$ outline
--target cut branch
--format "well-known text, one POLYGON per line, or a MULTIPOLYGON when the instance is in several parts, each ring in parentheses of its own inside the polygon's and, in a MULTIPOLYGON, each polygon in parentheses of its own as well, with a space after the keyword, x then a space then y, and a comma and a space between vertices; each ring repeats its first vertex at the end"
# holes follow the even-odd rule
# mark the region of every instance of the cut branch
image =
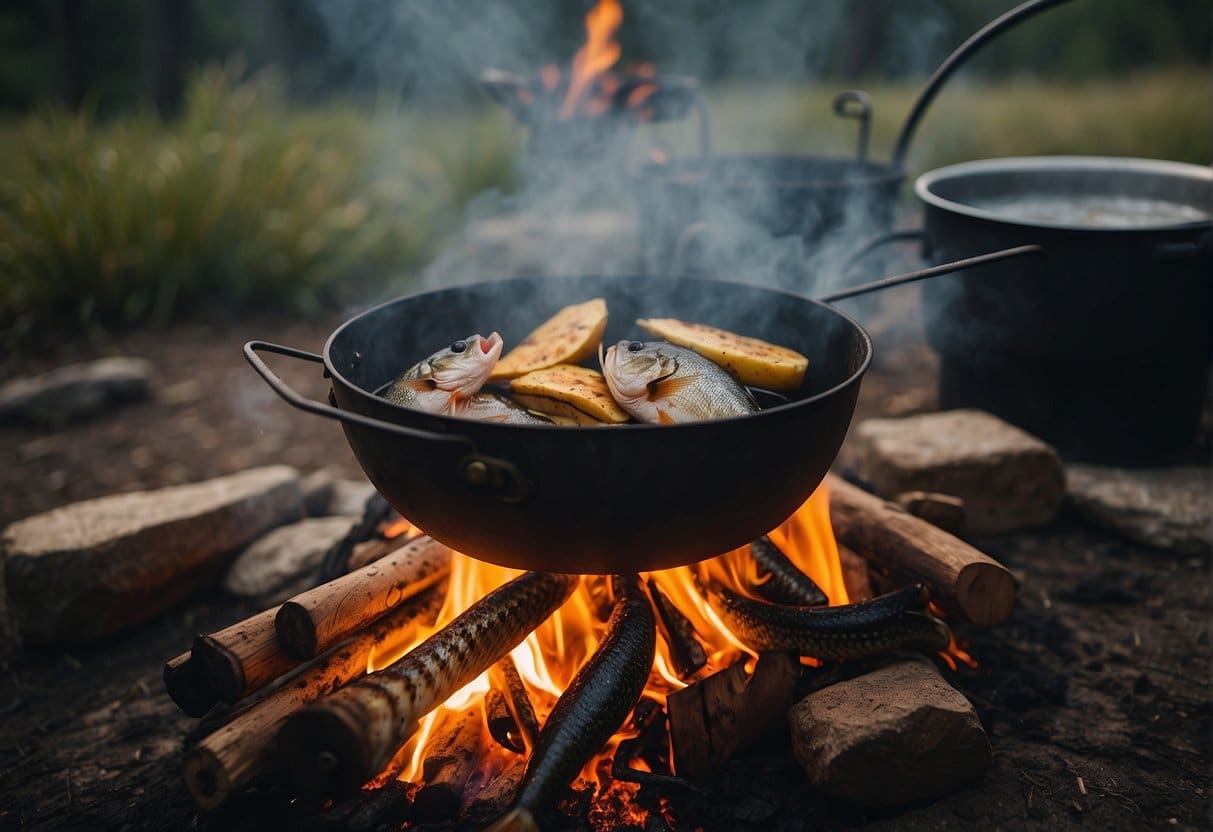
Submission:
POLYGON ((479 762, 482 721, 476 708, 469 708, 447 721, 422 765, 424 784, 413 799, 413 814, 416 819, 425 822, 448 820, 456 815, 460 809, 465 785, 479 762))
POLYGON ((929 587, 932 599, 946 610, 958 613, 967 621, 980 627, 992 627, 1007 619, 1013 608, 1016 590, 1015 580, 1006 568, 963 541, 925 521, 910 515, 898 506, 867 493, 831 474, 828 479, 831 521, 838 539, 881 570, 907 582, 921 581, 929 587))
POLYGON ((164 683, 167 692, 177 706, 187 715, 193 717, 202 717, 219 701, 218 695, 203 671, 199 662, 193 658, 192 653, 188 651, 166 662, 164 668, 164 683))
POLYGON ((185 781, 190 794, 202 809, 213 809, 260 774, 272 760, 272 734, 289 715, 308 703, 365 674, 370 660, 379 650, 410 638, 421 624, 433 624, 442 605, 443 595, 439 588, 393 612, 302 669, 269 694, 236 716, 233 720, 204 739, 187 754, 184 764, 185 781))
POLYGON ((515 720, 508 707, 505 695, 495 687, 485 692, 484 705, 486 722, 490 735, 500 746, 516 753, 524 753, 526 746, 522 739, 515 720))
POLYGON ((197 636, 193 648, 193 655, 220 699, 228 703, 233 703, 250 695, 292 669, 299 663, 283 652, 276 637, 274 623, 279 607, 274 607, 212 634, 197 636))
POLYGON ((655 612, 658 631, 667 646, 674 672, 682 679, 688 679, 701 669, 707 662, 706 651, 697 637, 692 623, 661 590, 654 579, 649 578, 646 583, 655 612))
POLYGON ((515 750, 528 753, 534 746, 539 733, 539 723, 530 696, 511 656, 507 654, 490 669, 490 683, 503 694, 505 704, 524 747, 515 750))
POLYGON ((390 556, 294 597, 283 604, 275 620, 278 639, 286 655, 302 660, 314 657, 357 629, 369 623, 409 598, 429 588, 449 574, 451 549, 428 537, 418 537, 390 556))
POLYGON ((416 730, 419 719, 501 658, 565 602, 577 585, 578 577, 530 572, 494 590, 394 664, 353 683, 290 716, 278 734, 278 749, 293 773, 297 794, 318 800, 351 793, 378 773, 416 730))

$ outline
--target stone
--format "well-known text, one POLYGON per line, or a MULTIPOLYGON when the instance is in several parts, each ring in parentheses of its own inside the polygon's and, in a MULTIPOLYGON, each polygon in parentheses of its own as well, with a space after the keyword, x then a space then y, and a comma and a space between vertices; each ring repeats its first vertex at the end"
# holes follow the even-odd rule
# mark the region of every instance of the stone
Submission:
POLYGON ((149 491, 114 495, 68 505, 10 524, 0 538, 10 614, 21 639, 28 645, 84 641, 106 636, 148 620, 214 581, 230 555, 275 526, 298 519, 302 511, 298 472, 294 468, 279 465, 253 469, 221 478, 149 491))
POLYGON ((304 508, 307 515, 313 517, 322 517, 330 514, 329 507, 332 502, 338 477, 334 469, 330 467, 325 467, 312 472, 304 477, 301 482, 301 489, 303 497, 304 508))
POLYGON ((336 516, 304 519, 292 524, 274 529, 253 543, 232 561, 223 581, 223 589, 236 596, 258 598, 268 605, 279 602, 309 588, 326 551, 343 538, 353 525, 359 522, 359 516, 336 516))
POLYGON ((83 363, 68 365, 37 375, 17 377, 0 386, 0 422, 57 426, 89 418, 128 402, 147 398, 151 390, 152 366, 147 360, 125 357, 111 357, 83 363))
POLYGON ((889 808, 942 797, 980 778, 991 764, 991 745, 972 705, 943 679, 932 663, 923 658, 899 662, 809 694, 788 712, 794 752, 813 786, 828 795, 872 807, 889 808))
POLYGON ((376 490, 369 482, 346 479, 337 479, 333 484, 333 492, 326 510, 328 515, 356 515, 361 517, 364 512, 367 501, 376 494, 376 490))
POLYGON ((859 424, 849 438, 844 461, 881 496, 891 499, 904 492, 921 491, 950 495, 963 501, 965 532, 980 535, 1005 533, 1045 525, 1054 518, 1065 498, 1065 470, 1055 450, 1044 442, 990 414, 976 410, 956 410, 895 419, 869 419, 859 424))
POLYGON ((1159 469, 1126 469, 1074 464, 1067 467, 1069 499, 1074 509, 1091 523, 1147 545, 1188 555, 1206 556, 1213 552, 1213 467, 1182 466, 1159 469))

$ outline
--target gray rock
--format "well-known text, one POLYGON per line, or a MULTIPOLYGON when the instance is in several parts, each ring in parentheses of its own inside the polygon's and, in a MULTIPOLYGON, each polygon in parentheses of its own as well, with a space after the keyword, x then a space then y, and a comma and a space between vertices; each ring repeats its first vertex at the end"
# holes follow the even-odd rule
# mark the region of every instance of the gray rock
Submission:
POLYGON ((1124 469, 1071 464, 1067 469, 1070 502, 1078 512, 1092 523, 1147 545, 1191 555, 1207 555, 1213 552, 1213 469, 1206 467, 1176 467, 1161 469, 1124 469))
POLYGON ((956 410, 895 419, 870 419, 859 424, 848 442, 845 459, 883 497, 891 498, 908 491, 938 492, 964 500, 966 532, 977 534, 996 534, 1044 525, 1053 519, 1065 498, 1065 471, 1053 447, 988 413, 976 410, 956 410))
POLYGON ((308 516, 317 517, 322 517, 330 514, 329 507, 332 502, 338 477, 334 469, 327 467, 316 470, 305 476, 301 482, 301 487, 305 511, 308 516))
POLYGON ((276 603, 308 588, 326 551, 337 542, 361 519, 357 515, 305 519, 273 530, 253 543, 233 561, 224 578, 223 587, 236 596, 260 598, 268 604, 276 603))
POLYGON ((355 515, 362 517, 367 501, 377 492, 369 482, 346 479, 338 479, 333 484, 333 489, 327 508, 327 515, 355 515))
POLYGON ((149 491, 115 495, 68 505, 9 525, 1 538, 10 613, 20 636, 27 644, 82 641, 105 636, 149 619, 182 600, 215 578, 229 555, 273 527, 300 517, 301 503, 298 471, 288 466, 270 466, 202 482, 149 491))
POLYGON ((794 751, 812 784, 828 795, 870 806, 888 808, 941 797, 981 777, 991 763, 991 747, 971 703, 943 680, 934 666, 924 659, 900 662, 810 694, 788 712, 794 751))
POLYGON ((0 421, 57 426, 93 416, 127 402, 143 399, 149 396, 153 367, 148 361, 132 358, 114 357, 61 367, 38 375, 14 378, 0 387, 0 421))

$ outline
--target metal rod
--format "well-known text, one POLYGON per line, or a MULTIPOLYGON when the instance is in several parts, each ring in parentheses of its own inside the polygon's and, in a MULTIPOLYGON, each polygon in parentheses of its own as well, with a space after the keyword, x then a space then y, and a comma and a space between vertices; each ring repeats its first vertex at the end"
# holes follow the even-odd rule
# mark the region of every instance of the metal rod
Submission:
POLYGON ((916 271, 888 277, 830 294, 816 299, 825 303, 833 303, 840 300, 965 269, 1011 258, 1029 255, 1042 255, 1045 249, 1039 245, 1025 245, 963 259, 916 271))

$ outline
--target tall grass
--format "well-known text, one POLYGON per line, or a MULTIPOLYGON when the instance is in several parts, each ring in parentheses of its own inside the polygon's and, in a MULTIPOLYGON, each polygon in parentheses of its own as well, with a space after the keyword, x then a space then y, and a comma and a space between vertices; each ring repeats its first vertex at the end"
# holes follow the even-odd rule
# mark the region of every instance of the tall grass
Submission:
POLYGON ((271 77, 238 84, 216 69, 192 83, 181 120, 168 126, 142 114, 99 124, 87 115, 46 112, 0 130, 0 272, 0 327, 27 331, 49 322, 118 326, 163 322, 204 309, 229 310, 269 303, 307 313, 333 303, 369 282, 425 262, 459 220, 462 204, 484 188, 509 186, 514 150, 510 127, 499 118, 446 116, 436 125, 431 117, 379 114, 340 104, 313 110, 288 107, 271 77))

